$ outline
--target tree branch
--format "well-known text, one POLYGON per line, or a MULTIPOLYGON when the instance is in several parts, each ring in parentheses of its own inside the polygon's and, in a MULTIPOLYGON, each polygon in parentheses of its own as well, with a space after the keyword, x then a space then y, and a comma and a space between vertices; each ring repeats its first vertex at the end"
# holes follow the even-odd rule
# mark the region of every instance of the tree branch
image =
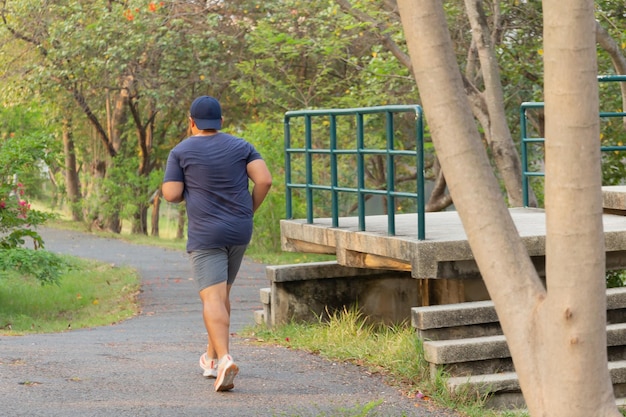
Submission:
MULTIPOLYGON (((603 28, 597 20, 596 23, 596 41, 609 55, 613 64, 616 73, 622 75, 626 74, 626 59, 622 54, 619 46, 604 27, 603 28)), ((622 108, 626 110, 626 83, 624 82, 619 83, 622 96, 622 108)), ((626 116, 623 120, 624 127, 626 130, 626 116)))
POLYGON ((18 31, 14 28, 10 26, 7 20, 6 15, 7 9, 6 0, 2 0, 2 7, 0 10, 0 14, 4 25, 8 31, 12 34, 14 38, 24 41, 33 45, 37 47, 44 57, 48 56, 48 51, 43 47, 41 41, 40 41, 33 37, 28 36, 18 31))
POLYGON ((399 46, 398 44, 393 41, 389 35, 384 34, 385 28, 383 23, 377 21, 370 16, 354 8, 348 0, 336 0, 337 3, 344 12, 351 15, 360 22, 364 22, 372 24, 377 30, 375 34, 381 41, 384 46, 399 60, 399 62, 412 72, 412 66, 410 58, 399 46))
POLYGON ((109 139, 108 135, 100 123, 98 119, 91 109, 87 102, 85 98, 76 87, 67 87, 76 102, 83 111, 101 139, 108 153, 111 157, 115 157, 117 153, 109 139))

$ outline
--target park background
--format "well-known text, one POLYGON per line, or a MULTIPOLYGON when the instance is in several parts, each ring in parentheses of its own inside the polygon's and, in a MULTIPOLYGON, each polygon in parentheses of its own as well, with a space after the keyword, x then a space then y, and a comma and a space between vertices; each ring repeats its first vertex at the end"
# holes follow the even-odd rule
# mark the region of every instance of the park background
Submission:
MULTIPOLYGON (((372 1, 296 2, 147 1, 43 2, 5 0, 0 3, 0 53, 2 102, 0 164, 3 203, 2 232, 19 230, 2 241, 4 249, 20 245, 25 237, 40 245, 35 234, 21 227, 43 223, 47 216, 32 208, 35 201, 95 230, 150 236, 184 237, 184 218, 179 207, 160 206, 159 187, 168 150, 185 137, 188 103, 200 93, 217 96, 225 107, 226 131, 245 137, 259 149, 272 169, 276 184, 269 199, 256 218, 254 248, 261 252, 280 253, 279 221, 284 215, 282 120, 285 111, 307 108, 342 108, 419 103, 394 2, 372 1)), ((519 106, 524 101, 543 101, 542 27, 541 2, 514 1, 510 2, 480 2, 480 17, 490 36, 497 61, 506 122, 514 149, 519 149, 519 106)), ((480 46, 475 45, 462 1, 444 3, 466 89, 483 136, 485 147, 501 184, 503 197, 514 207, 520 203, 509 180, 511 173, 499 163, 504 154, 486 127, 494 117, 480 108, 489 103, 487 78, 477 59, 480 46)), ((599 76, 624 72, 624 3, 602 0, 596 4, 599 76)), ((429 208, 439 210, 451 207, 433 147, 427 144, 427 173, 433 184, 429 208)), ((620 152, 603 153, 603 185, 623 184, 625 164, 620 152)), ((601 120, 601 146, 623 145, 624 127, 620 120, 601 120)), ((600 86, 601 109, 620 112, 625 106, 619 86, 600 86)), ((372 185, 385 184, 384 167, 373 157, 366 172, 372 185)), ((416 171, 407 164, 397 171, 396 184, 409 187, 416 171)), ((544 203, 541 181, 533 182, 534 204, 544 203)), ((348 160, 340 167, 346 180, 353 176, 353 164, 348 160)), ((531 122, 541 137, 543 122, 541 112, 531 122)), ((351 147, 351 126, 346 126, 342 146, 351 147)), ((316 127, 316 140, 325 141, 324 125, 316 127)), ((540 151, 530 162, 540 170, 543 161, 540 151)), ((344 201, 342 215, 351 215, 353 203, 344 201)), ((322 173, 327 167, 321 159, 315 165, 322 173)), ((410 148, 410 142, 399 140, 398 146, 410 148)), ((415 209, 406 203, 398 211, 415 209)))
MULTIPOLYGON (((280 254, 279 220, 285 216, 283 117, 288 110, 323 108, 349 108, 398 104, 419 104, 419 95, 413 78, 395 3, 382 1, 259 2, 185 1, 153 2, 149 1, 41 2, 21 0, 1 2, 0 53, 2 104, 0 111, 1 194, 8 205, 18 196, 16 214, 30 207, 52 210, 93 230, 180 239, 185 235, 184 206, 162 205, 159 188, 168 151, 186 136, 188 105, 197 95, 208 94, 217 97, 224 106, 225 130, 254 143, 267 161, 274 176, 274 188, 256 217, 252 253, 280 254)), ((542 101, 542 37, 541 4, 534 1, 484 3, 480 11, 498 62, 506 121, 514 149, 506 149, 484 129, 492 116, 475 110, 486 148, 510 206, 519 206, 519 198, 506 178, 519 178, 519 167, 501 168, 500 158, 518 159, 520 134, 520 103, 542 101)), ((619 1, 597 1, 599 75, 612 75, 624 68, 626 40, 624 3, 619 1)), ((462 1, 444 4, 468 95, 474 102, 488 91, 462 1)), ((425 173, 429 182, 427 211, 453 208, 426 126, 425 173)), ((603 185, 624 184, 626 171, 623 152, 603 152, 603 185)), ((620 118, 601 120, 601 146, 623 146, 626 131, 620 118)), ((601 83, 601 111, 623 111, 623 98, 619 83, 601 83)), ((365 173, 369 188, 383 188, 387 182, 383 157, 368 158, 365 173)), ((394 181, 398 190, 415 191, 416 167, 409 162, 399 164, 394 181)), ((415 149, 408 124, 396 123, 398 149, 415 149)), ((385 141, 382 123, 374 119, 366 125, 368 142, 385 141)), ((338 174, 346 183, 354 182, 354 160, 341 159, 338 174)), ((354 148, 354 126, 340 127, 340 147, 354 148)), ((531 169, 541 171, 544 160, 541 145, 536 146, 529 159, 531 169)), ((327 122, 314 126, 314 145, 328 142, 327 122)), ((544 132, 542 111, 530 116, 529 124, 539 137, 544 132)), ((543 182, 532 179, 533 205, 542 206, 543 182)), ((316 216, 328 216, 328 196, 316 195, 316 216)), ((329 177, 328 159, 313 160, 321 182, 329 177)), ((347 197, 341 204, 341 216, 355 215, 356 204, 347 197)), ((415 212, 415 203, 398 201, 396 212, 415 212)), ((294 217, 305 217, 301 200, 296 194, 294 217)), ((384 203, 369 202, 374 211, 385 211, 384 203)), ((17 225, 4 219, 4 232, 17 225)), ((28 223, 39 222, 33 209, 28 223)), ((295 160, 296 174, 305 162, 295 160)))

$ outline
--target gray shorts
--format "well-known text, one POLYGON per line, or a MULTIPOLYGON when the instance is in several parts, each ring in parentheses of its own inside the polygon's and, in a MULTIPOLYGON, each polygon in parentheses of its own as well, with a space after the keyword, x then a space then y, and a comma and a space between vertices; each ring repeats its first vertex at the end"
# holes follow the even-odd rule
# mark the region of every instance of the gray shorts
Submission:
POLYGON ((193 276, 199 291, 216 284, 221 283, 226 281, 228 285, 232 285, 234 282, 242 262, 247 245, 238 245, 236 246, 228 246, 204 250, 194 251, 190 253, 193 276))

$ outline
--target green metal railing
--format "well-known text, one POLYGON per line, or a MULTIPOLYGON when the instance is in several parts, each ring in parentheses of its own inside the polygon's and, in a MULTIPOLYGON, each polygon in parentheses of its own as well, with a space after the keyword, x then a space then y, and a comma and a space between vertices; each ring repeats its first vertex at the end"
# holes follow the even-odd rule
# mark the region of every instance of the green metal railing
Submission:
MULTIPOLYGON (((545 138, 539 137, 528 137, 527 122, 526 112, 530 109, 539 109, 544 107, 544 102, 523 102, 520 107, 521 152, 522 172, 522 181, 523 203, 526 208, 529 204, 529 190, 530 186, 529 182, 531 177, 545 176, 545 173, 541 171, 529 171, 528 160, 528 152, 527 145, 533 143, 541 143, 545 142, 545 138)), ((613 75, 611 76, 598 76, 598 82, 626 82, 626 75, 613 75)), ((609 112, 599 111, 599 118, 626 117, 626 112, 609 112)), ((618 151, 626 151, 626 146, 600 146, 601 152, 618 151)))
POLYGON ((313 224, 313 191, 318 190, 331 193, 331 207, 332 227, 339 227, 339 197, 341 193, 352 193, 357 195, 358 231, 365 231, 365 203, 367 195, 385 195, 387 202, 388 235, 395 235, 396 198, 411 198, 417 201, 418 240, 425 240, 424 154, 423 137, 423 118, 421 106, 415 105, 393 105, 362 108, 290 111, 285 113, 284 122, 286 199, 286 218, 293 219, 292 194, 293 189, 304 189, 306 202, 306 215, 308 224, 313 224), (415 125, 416 137, 415 150, 394 150, 394 113, 406 113, 415 112, 415 125), (410 156, 416 158, 417 176, 416 193, 395 191, 395 175, 394 160, 395 156, 410 156), (381 113, 385 114, 385 127, 386 145, 383 150, 366 147, 364 142, 364 115, 381 113), (368 189, 365 185, 365 155, 384 155, 386 159, 386 189, 368 189), (338 176, 337 159, 338 155, 356 155, 357 188, 338 186, 338 176), (354 117, 356 121, 356 149, 339 149, 337 141, 337 117, 354 117), (330 184, 314 184, 313 177, 313 155, 330 155, 330 184), (321 117, 329 122, 330 143, 328 148, 314 147, 312 142, 313 118, 321 117), (304 146, 300 148, 292 148, 291 139, 291 118, 304 118, 304 146), (297 183, 292 181, 292 158, 293 154, 304 154, 305 182, 297 183))

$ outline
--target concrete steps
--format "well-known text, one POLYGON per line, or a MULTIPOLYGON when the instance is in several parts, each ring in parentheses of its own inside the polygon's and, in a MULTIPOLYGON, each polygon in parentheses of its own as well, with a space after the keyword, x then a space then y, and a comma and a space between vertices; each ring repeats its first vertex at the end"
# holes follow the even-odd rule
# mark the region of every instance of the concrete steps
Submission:
MULTIPOLYGON (((501 373, 452 377, 448 379, 447 384, 449 391, 458 393, 470 390, 482 396, 492 394, 488 400, 486 406, 490 408, 504 409, 507 408, 525 408, 525 402, 519 384, 516 373, 514 372, 505 372, 501 373)), ((608 365, 614 388, 614 393, 616 397, 616 402, 619 407, 626 407, 626 360, 620 361, 610 361, 608 365)))
MULTIPOLYGON (((487 406, 493 408, 517 408, 525 406, 506 340, 500 328, 492 301, 475 302, 412 308, 412 323, 423 343, 425 359, 430 363, 432 378, 443 370, 449 377, 447 384, 451 392, 471 391, 483 396, 489 395, 487 406)), ((626 288, 607 289, 607 341, 610 372, 616 397, 626 405, 626 385, 626 288)))

